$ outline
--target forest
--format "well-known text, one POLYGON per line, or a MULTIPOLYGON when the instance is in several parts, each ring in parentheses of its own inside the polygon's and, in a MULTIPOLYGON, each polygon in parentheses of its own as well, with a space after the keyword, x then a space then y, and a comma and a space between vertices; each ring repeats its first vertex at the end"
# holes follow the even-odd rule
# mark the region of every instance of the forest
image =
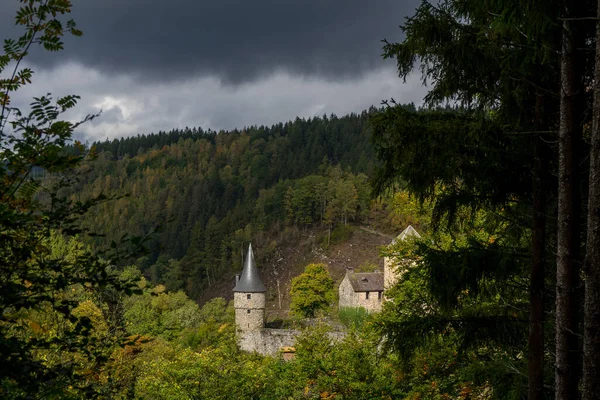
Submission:
POLYGON ((419 72, 428 90, 422 107, 389 100, 360 113, 294 119, 290 122, 217 132, 196 127, 146 134, 85 145, 72 139, 80 126, 102 115, 90 115, 78 122, 67 121, 64 114, 78 105, 78 95, 35 97, 26 111, 12 104, 12 95, 32 82, 33 70, 21 65, 32 46, 55 52, 62 50, 64 37, 83 35, 70 17, 71 0, 29 0, 21 2, 14 21, 23 35, 5 41, 0 57, 0 150, 3 161, 0 180, 0 397, 8 399, 441 399, 600 399, 600 39, 600 1, 531 1, 516 7, 510 2, 446 0, 435 4, 424 1, 402 24, 403 40, 383 43, 383 58, 395 61, 400 80, 419 72), (409 223, 417 227, 422 237, 395 241, 379 251, 395 261, 398 282, 386 291, 382 312, 368 314, 363 308, 338 310, 336 282, 326 264, 311 264, 291 282, 289 315, 279 324, 300 330, 292 360, 242 351, 238 346, 233 304, 221 296, 199 303, 203 293, 241 271, 241 253, 252 242, 259 262, 270 259, 283 244, 294 244, 303 232, 318 233, 313 246, 325 255, 332 244, 346 241, 356 227, 366 225, 392 234, 409 223), (326 334, 332 330, 343 331, 343 338, 333 342, 326 334))
MULTIPOLYGON (((375 167, 373 147, 369 143, 367 124, 368 112, 339 117, 333 115, 295 121, 270 127, 251 127, 246 130, 205 134, 199 129, 169 132, 92 144, 97 157, 89 163, 82 166, 79 185, 71 196, 73 201, 86 201, 101 194, 116 201, 107 202, 90 211, 82 220, 84 228, 104 236, 96 240, 99 245, 117 241, 123 233, 144 236, 159 229, 148 241, 149 252, 135 262, 153 283, 164 283, 169 290, 185 289, 194 299, 203 288, 227 274, 231 277, 240 266, 240 250, 252 240, 258 249, 275 250, 273 240, 285 234, 286 227, 294 226, 303 229, 317 225, 333 226, 358 221, 368 213, 371 198, 367 175, 375 167), (172 137, 180 137, 177 141, 165 145, 172 137)), ((263 258, 269 254, 261 252, 263 258)))

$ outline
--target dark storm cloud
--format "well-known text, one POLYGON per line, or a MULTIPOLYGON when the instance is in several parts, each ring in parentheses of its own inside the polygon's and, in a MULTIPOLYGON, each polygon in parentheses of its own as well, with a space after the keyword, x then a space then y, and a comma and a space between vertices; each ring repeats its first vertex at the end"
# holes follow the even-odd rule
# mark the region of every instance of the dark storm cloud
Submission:
MULTIPOLYGON (((84 38, 69 39, 65 51, 57 55, 48 55, 41 52, 33 53, 30 61, 35 63, 54 64, 67 60, 76 61, 104 72, 133 75, 144 81, 184 80, 193 76, 212 75, 227 83, 239 84, 252 81, 278 71, 286 71, 295 75, 321 77, 332 81, 359 76, 382 65, 380 40, 384 38, 398 40, 401 34, 398 26, 412 13, 419 0, 212 0, 74 0, 73 16, 85 34, 84 38)), ((14 8, 13 1, 2 0, 0 6, 1 24, 14 14, 5 10, 14 8)), ((4 28, 0 27, 0 37, 5 37, 4 28)))

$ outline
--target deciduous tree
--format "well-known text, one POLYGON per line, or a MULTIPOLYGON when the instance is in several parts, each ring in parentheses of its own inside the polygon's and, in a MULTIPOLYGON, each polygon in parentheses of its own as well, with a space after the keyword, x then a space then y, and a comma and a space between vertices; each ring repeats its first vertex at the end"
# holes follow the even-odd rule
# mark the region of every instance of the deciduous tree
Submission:
MULTIPOLYGON (((48 95, 34 98, 29 111, 14 107, 11 96, 33 80, 33 70, 21 67, 25 57, 39 45, 49 51, 57 51, 63 48, 62 37, 67 34, 81 35, 74 22, 65 18, 71 11, 71 0, 27 0, 22 2, 14 20, 24 33, 17 39, 6 39, 0 57, 0 116, 0 274, 0 397, 15 398, 86 397, 85 393, 92 393, 99 382, 89 379, 81 365, 99 369, 106 360, 107 347, 90 345, 93 315, 85 311, 71 292, 81 290, 100 297, 112 290, 119 291, 127 286, 107 267, 121 255, 118 246, 101 258, 85 247, 53 249, 52 234, 72 236, 86 231, 80 225, 80 217, 103 198, 96 197, 86 202, 75 202, 65 197, 65 192, 75 181, 74 170, 87 155, 80 143, 71 140, 77 126, 95 117, 89 116, 77 123, 61 120, 61 115, 76 105, 79 96, 71 95, 55 99, 48 95), (65 329, 60 329, 53 333, 33 324, 32 315, 45 312, 64 322, 65 329), (60 255, 63 250, 71 250, 68 256, 60 255), (31 336, 31 329, 38 330, 38 334, 31 336)), ((112 345, 120 333, 113 330, 112 345)))
POLYGON ((333 281, 329 274, 328 270, 324 264, 309 264, 305 269, 303 273, 292 279, 290 292, 291 298, 291 312, 297 316, 306 317, 313 317, 320 311, 326 311, 332 304, 335 298, 335 294, 333 288, 333 281))

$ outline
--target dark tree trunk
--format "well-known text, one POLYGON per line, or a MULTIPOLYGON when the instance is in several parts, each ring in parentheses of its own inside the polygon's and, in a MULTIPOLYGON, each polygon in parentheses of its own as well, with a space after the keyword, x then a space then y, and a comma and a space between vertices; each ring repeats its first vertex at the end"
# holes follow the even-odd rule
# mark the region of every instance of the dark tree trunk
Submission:
MULTIPOLYGON (((576 292, 578 272, 577 260, 579 251, 579 203, 577 193, 577 175, 576 156, 581 127, 577 105, 582 90, 576 51, 580 43, 574 30, 572 21, 565 21, 563 25, 563 36, 561 56, 561 81, 560 104, 558 192, 557 270, 556 283, 556 356, 555 383, 557 400, 573 400, 578 398, 578 343, 576 334, 577 330, 577 309, 576 292)), ((566 16, 573 16, 572 10, 567 10, 566 16)))
MULTIPOLYGON (((584 330, 583 349, 583 400, 590 400, 600 399, 600 22, 597 22, 596 39, 595 69, 593 119, 591 138, 590 165, 588 204, 586 252, 584 271, 585 279, 584 330)), ((600 17, 600 0, 598 4, 597 16, 600 17)))
MULTIPOLYGON (((530 275, 530 315, 528 344, 529 352, 528 357, 529 399, 543 399, 543 376, 544 342, 543 326, 544 312, 543 304, 544 278, 545 231, 546 227, 544 192, 544 176, 545 172, 544 159, 542 152, 543 144, 542 139, 537 136, 534 140, 534 166, 532 184, 533 209, 532 232, 532 255, 530 275)), ((535 129, 539 131, 543 130, 543 96, 539 93, 536 98, 535 121, 535 129)))

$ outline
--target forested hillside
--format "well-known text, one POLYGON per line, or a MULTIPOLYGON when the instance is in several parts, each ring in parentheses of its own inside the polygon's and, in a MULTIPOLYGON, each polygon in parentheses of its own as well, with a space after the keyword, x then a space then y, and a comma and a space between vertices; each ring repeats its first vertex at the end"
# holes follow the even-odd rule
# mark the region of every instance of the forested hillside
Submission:
POLYGON ((119 199, 106 202, 92 210, 85 218, 85 225, 92 231, 106 234, 106 238, 95 239, 98 245, 109 243, 126 233, 143 236, 160 226, 160 231, 151 237, 149 254, 138 260, 137 264, 154 283, 164 282, 170 290, 185 288, 188 294, 197 297, 202 289, 226 273, 236 271, 240 266, 240 252, 244 244, 253 240, 263 257, 277 245, 276 236, 288 226, 302 228, 317 225, 331 228, 360 220, 368 211, 371 199, 368 176, 376 165, 368 127, 367 111, 338 118, 334 115, 294 121, 269 127, 255 127, 227 132, 205 132, 200 129, 187 129, 109 141, 94 144, 98 157, 87 166, 84 178, 73 197, 82 200, 101 194, 119 199))

